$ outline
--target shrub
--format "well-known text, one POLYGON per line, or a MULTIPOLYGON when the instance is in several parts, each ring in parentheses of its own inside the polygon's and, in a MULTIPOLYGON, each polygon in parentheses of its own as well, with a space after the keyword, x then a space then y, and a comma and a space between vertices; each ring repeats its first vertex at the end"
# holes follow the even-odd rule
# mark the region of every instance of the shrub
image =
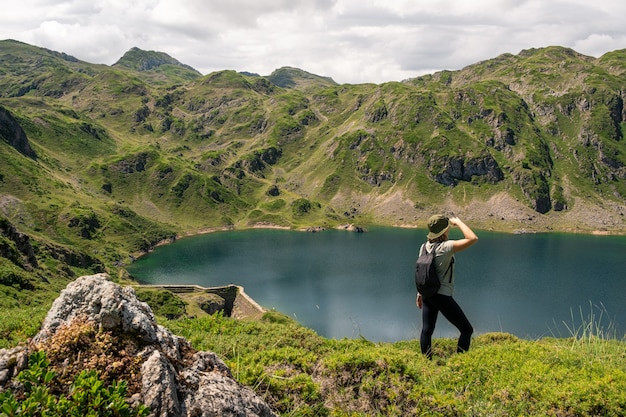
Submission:
POLYGON ((0 285, 12 287, 18 290, 33 290, 34 286, 31 282, 28 274, 24 271, 4 258, 5 259, 0 258, 0 285))
POLYGON ((69 394, 56 396, 51 391, 51 384, 57 375, 49 369, 50 362, 47 360, 45 352, 39 351, 32 354, 29 358, 29 367, 20 373, 17 378, 22 384, 23 391, 16 394, 9 390, 0 393, 0 416, 4 417, 21 416, 92 416, 107 417, 148 416, 150 410, 142 404, 133 409, 125 400, 127 388, 125 381, 119 382, 115 381, 107 388, 99 378, 97 371, 83 371, 75 377, 74 381, 69 390, 69 394))
POLYGON ((306 215, 310 213, 313 209, 321 207, 319 203, 312 202, 304 198, 300 198, 292 202, 291 206, 293 214, 298 217, 306 215))

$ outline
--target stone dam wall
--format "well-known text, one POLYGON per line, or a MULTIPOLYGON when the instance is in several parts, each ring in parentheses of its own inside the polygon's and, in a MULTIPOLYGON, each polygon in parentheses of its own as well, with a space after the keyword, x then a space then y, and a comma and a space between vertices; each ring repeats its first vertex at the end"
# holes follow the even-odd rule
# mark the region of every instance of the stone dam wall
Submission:
POLYGON ((211 314, 216 311, 223 310, 226 316, 238 319, 258 319, 267 311, 253 300, 244 290, 242 286, 233 285, 214 287, 204 287, 197 285, 172 285, 137 285, 136 288, 147 288, 164 289, 183 296, 188 295, 203 295, 201 294, 214 295, 219 300, 224 300, 215 303, 216 307, 207 312, 211 314))

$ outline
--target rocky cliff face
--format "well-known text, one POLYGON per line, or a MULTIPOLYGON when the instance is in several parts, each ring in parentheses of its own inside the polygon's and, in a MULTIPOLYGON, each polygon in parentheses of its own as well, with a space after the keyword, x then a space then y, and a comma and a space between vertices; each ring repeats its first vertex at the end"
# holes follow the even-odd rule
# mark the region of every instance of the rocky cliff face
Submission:
MULTIPOLYGON (((0 257, 6 258, 14 264, 27 271, 32 271, 39 268, 39 263, 36 257, 44 252, 53 259, 60 261, 66 266, 65 271, 69 276, 74 276, 74 273, 70 270, 69 266, 88 268, 95 272, 99 272, 104 270, 104 266, 101 261, 86 253, 75 250, 59 245, 55 245, 45 242, 38 242, 34 243, 29 235, 21 232, 10 222, 4 218, 0 218, 0 257)), ((3 204, 11 204, 15 202, 21 203, 18 199, 6 196, 0 199, 0 210, 3 204)))
POLYGON ((267 404, 250 389, 239 384, 233 377, 228 367, 212 352, 195 351, 185 339, 174 335, 155 321, 155 317, 147 304, 139 301, 131 287, 123 288, 112 282, 105 273, 80 278, 69 284, 54 303, 43 323, 40 331, 27 346, 0 351, 0 386, 12 388, 16 383, 13 379, 26 366, 29 353, 38 350, 44 350, 61 379, 71 380, 72 375, 83 369, 97 369, 104 379, 128 381, 130 402, 149 406, 154 417, 201 416, 276 416, 267 404))
POLYGON ((30 240, 29 236, 20 232, 9 222, 5 219, 0 219, 0 237, 5 237, 9 240, 6 242, 0 242, 0 256, 8 259, 13 263, 27 270, 38 267, 38 263, 35 256, 35 252, 30 240), (7 243, 12 241, 13 244, 7 243))
POLYGON ((12 115, 9 111, 2 107, 0 107, 0 139, 2 139, 22 154, 35 160, 37 156, 35 152, 31 147, 26 135, 19 123, 12 115))

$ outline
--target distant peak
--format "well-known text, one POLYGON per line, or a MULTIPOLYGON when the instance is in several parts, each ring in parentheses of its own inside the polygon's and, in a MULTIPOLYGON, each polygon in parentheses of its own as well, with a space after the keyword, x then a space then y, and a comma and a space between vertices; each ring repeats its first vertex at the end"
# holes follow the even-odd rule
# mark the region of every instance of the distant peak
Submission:
POLYGON ((298 88, 307 87, 312 85, 321 86, 325 86, 338 85, 332 78, 313 74, 298 68, 285 66, 275 70, 267 77, 271 82, 280 87, 287 88, 298 88))
POLYGON ((180 62, 166 53, 155 51, 146 51, 137 47, 133 47, 123 55, 113 66, 120 66, 140 71, 148 71, 156 69, 163 65, 171 65, 183 67, 195 72, 199 75, 201 75, 199 72, 190 66, 180 62))

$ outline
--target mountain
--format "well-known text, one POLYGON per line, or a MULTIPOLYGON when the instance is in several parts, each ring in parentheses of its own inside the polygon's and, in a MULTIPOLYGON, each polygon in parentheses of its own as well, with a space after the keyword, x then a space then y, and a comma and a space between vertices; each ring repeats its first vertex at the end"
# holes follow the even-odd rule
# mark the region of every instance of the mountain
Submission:
POLYGON ((310 87, 313 88, 319 88, 336 86, 338 84, 329 77, 324 77, 309 73, 300 69, 291 67, 283 67, 272 72, 267 78, 273 83, 280 87, 287 88, 295 88, 304 90, 310 87))
POLYGON ((124 265, 129 254, 149 249, 162 240, 210 229, 272 225, 297 228, 311 226, 332 227, 348 223, 421 226, 433 211, 453 211, 476 227, 495 230, 556 231, 620 233, 625 232, 626 160, 625 124, 626 50, 610 52, 596 59, 559 46, 526 50, 517 55, 507 54, 454 71, 443 71, 396 83, 349 85, 285 66, 266 77, 226 70, 203 75, 163 53, 132 48, 113 66, 91 64, 58 52, 9 40, 0 42, 0 110, 3 126, 0 143, 0 213, 15 229, 53 245, 64 245, 85 254, 94 254, 107 265, 124 265))
POLYGON ((202 74, 190 66, 181 63, 177 60, 162 52, 152 51, 144 51, 136 47, 134 47, 123 55, 112 67, 123 68, 138 72, 143 80, 157 82, 160 80, 166 83, 184 83, 199 78, 202 74))
POLYGON ((66 54, 28 45, 21 42, 10 40, 0 41, 0 97, 20 97, 31 93, 38 96, 59 98, 79 88, 101 70, 102 66, 86 63, 66 54))
POLYGON ((144 51, 136 47, 133 47, 120 58, 113 66, 120 66, 139 71, 150 71, 165 66, 183 67, 191 72, 194 76, 193 79, 202 75, 190 66, 181 63, 175 59, 164 53, 155 51, 144 51))

